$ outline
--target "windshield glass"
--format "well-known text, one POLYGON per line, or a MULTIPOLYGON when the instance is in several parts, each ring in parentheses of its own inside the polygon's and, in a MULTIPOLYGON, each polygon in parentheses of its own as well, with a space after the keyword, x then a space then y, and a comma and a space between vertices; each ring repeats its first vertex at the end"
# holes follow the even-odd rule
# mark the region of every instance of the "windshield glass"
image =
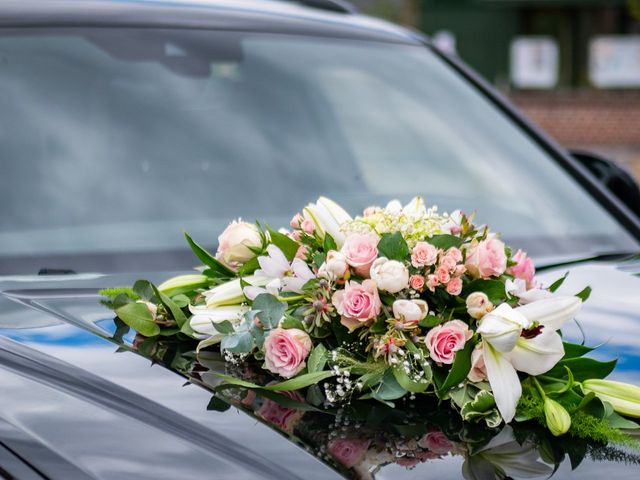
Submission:
POLYGON ((500 231, 508 242, 540 258, 564 254, 579 255, 636 249, 636 244, 620 225, 532 140, 428 48, 410 45, 253 33, 174 30, 100 29, 32 30, 0 32, 0 273, 25 273, 22 259, 42 258, 41 266, 91 270, 124 270, 140 266, 128 261, 74 265, 73 257, 98 258, 100 254, 155 255, 146 268, 165 269, 171 252, 184 248, 183 230, 187 230, 200 242, 213 247, 218 234, 232 218, 265 219, 274 227, 286 226, 292 214, 321 194, 331 197, 356 214, 369 205, 420 195, 444 212, 460 208, 500 231))

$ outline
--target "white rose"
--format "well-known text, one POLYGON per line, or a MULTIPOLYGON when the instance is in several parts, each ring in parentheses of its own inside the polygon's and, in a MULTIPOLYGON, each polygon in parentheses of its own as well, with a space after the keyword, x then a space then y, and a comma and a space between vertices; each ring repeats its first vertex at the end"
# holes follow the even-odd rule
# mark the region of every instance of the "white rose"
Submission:
POLYGON ((256 226, 243 221, 232 221, 218 238, 219 244, 216 257, 228 266, 235 267, 246 262, 257 255, 248 247, 261 247, 262 241, 259 231, 256 226))
POLYGON ((396 293, 409 287, 409 272, 407 267, 398 261, 388 259, 383 256, 373 262, 370 271, 370 278, 375 281, 379 289, 391 293, 396 293))
POLYGON ((488 297, 485 293, 481 292, 473 292, 467 297, 466 304, 468 314, 473 318, 477 320, 481 319, 485 315, 490 312, 494 309, 494 305, 490 302, 488 297))
POLYGON ((344 255, 340 252, 331 249, 327 254, 325 261, 320 267, 318 273, 318 277, 324 278, 330 280, 334 280, 342 278, 345 276, 349 268, 344 255))
POLYGON ((392 308, 393 310, 394 318, 405 323, 416 323, 425 318, 428 312, 428 306, 426 301, 422 300, 406 300, 403 299, 394 301, 392 308))

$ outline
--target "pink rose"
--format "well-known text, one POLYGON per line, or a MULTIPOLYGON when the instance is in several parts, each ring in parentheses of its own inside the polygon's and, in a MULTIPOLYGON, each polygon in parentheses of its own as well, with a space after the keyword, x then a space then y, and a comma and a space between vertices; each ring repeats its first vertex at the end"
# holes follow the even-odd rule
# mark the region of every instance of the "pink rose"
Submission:
POLYGON ((360 462, 363 458, 369 447, 371 441, 362 439, 348 439, 336 438, 328 442, 327 448, 330 454, 339 462, 347 468, 351 468, 360 462))
POLYGON ((463 284, 462 279, 458 277, 456 277, 451 279, 448 283, 446 287, 446 291, 451 295, 458 295, 462 292, 462 288, 463 284))
POLYGON ((309 218, 305 218, 302 222, 300 226, 303 231, 311 235, 314 231, 316 226, 313 220, 309 218))
POLYGON ((445 434, 439 431, 433 431, 425 434, 418 442, 418 446, 439 455, 443 455, 449 453, 455 448, 455 444, 446 437, 445 434))
POLYGON ((305 360, 313 346, 310 338, 306 332, 294 328, 290 329, 276 328, 271 331, 264 341, 265 361, 265 368, 285 378, 291 378, 301 371, 305 366, 305 360))
POLYGON ((308 249, 305 245, 301 245, 298 249, 295 255, 295 257, 300 259, 305 261, 308 254, 308 249))
POLYGON ((484 359, 483 348, 475 348, 471 355, 471 369, 468 374, 467 377, 470 381, 475 382, 479 382, 487 379, 487 375, 485 363, 484 359))
POLYGON ((434 290, 440 283, 437 278, 436 275, 430 274, 427 278, 427 288, 431 291, 433 292, 434 290))
POLYGON ((419 275, 415 274, 417 275, 412 275, 409 280, 410 287, 414 290, 419 291, 420 291, 424 288, 425 284, 425 279, 423 276, 419 275))
POLYGON ((517 263, 508 269, 508 272, 515 277, 526 281, 527 288, 532 288, 535 274, 535 267, 532 261, 523 250, 518 250, 512 258, 517 263))
MULTIPOLYGON (((285 407, 270 399, 264 399, 263 403, 256 412, 256 415, 262 418, 270 424, 281 430, 290 434, 293 433, 295 426, 304 414, 304 410, 285 407)), ((279 392, 284 396, 288 397, 299 402, 304 402, 303 398, 296 392, 279 392)))
POLYGON ((490 238, 479 242, 472 242, 468 250, 465 265, 469 273, 476 278, 487 278, 493 276, 499 276, 505 272, 507 260, 505 252, 505 246, 503 242, 495 238, 490 238))
POLYGON ((341 251, 349 265, 354 268, 355 273, 360 276, 365 278, 369 278, 369 271, 372 264, 376 259, 378 255, 378 251, 377 246, 380 238, 375 234, 351 234, 346 239, 341 251))
POLYGON ((371 319, 376 317, 380 314, 381 308, 381 301, 379 297, 378 290, 375 282, 371 280, 366 280, 361 284, 352 281, 345 284, 345 288, 334 293, 332 298, 332 302, 335 307, 337 312, 342 316, 342 322, 348 329, 352 330, 371 319))
POLYGON ((435 274, 438 281, 439 282, 445 284, 449 282, 450 278, 450 276, 449 269, 443 266, 437 268, 435 274))
POLYGON ((457 264, 456 260, 452 257, 448 256, 444 256, 441 260, 439 265, 441 266, 438 268, 443 268, 450 272, 454 271, 457 265, 457 264))
POLYGON ((411 255, 411 261, 412 265, 416 268, 432 265, 436 263, 438 254, 438 249, 434 246, 426 242, 418 242, 412 250, 411 255))
POLYGON ((296 241, 300 241, 300 240, 302 237, 302 235, 300 231, 296 230, 290 233, 289 232, 289 237, 296 241))
POLYGON ((426 335, 425 342, 430 352, 430 357, 438 363, 447 364, 452 364, 454 360, 456 352, 464 348, 466 341, 470 339, 473 334, 465 323, 460 320, 452 320, 433 328, 426 335))
POLYGON ((299 229, 303 220, 303 218, 301 214, 297 212, 291 220, 290 223, 291 228, 295 229, 299 229))
POLYGON ((458 248, 454 247, 452 247, 447 250, 446 255, 447 256, 453 259, 456 263, 461 262, 463 257, 461 252, 458 248))

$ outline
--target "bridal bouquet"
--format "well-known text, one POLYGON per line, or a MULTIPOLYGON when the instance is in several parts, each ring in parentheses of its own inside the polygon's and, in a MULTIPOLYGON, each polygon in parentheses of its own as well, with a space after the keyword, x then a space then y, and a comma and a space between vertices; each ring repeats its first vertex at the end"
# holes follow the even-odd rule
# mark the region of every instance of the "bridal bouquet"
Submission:
POLYGON ((545 289, 536 282, 534 264, 524 251, 513 251, 486 227, 476 227, 471 218, 458 211, 444 215, 416 198, 405 206, 394 200, 384 208, 368 207, 361 216, 353 217, 333 201, 323 197, 293 217, 288 230, 274 230, 259 223, 233 222, 221 233, 217 252, 213 256, 186 234, 186 239, 203 266, 198 274, 178 276, 157 286, 141 279, 132 288, 103 290, 120 320, 145 337, 168 337, 199 340, 198 350, 218 345, 228 363, 256 362, 275 380, 264 386, 231 376, 219 375, 227 384, 265 392, 296 391, 311 405, 329 407, 361 400, 378 401, 392 407, 412 401, 436 401, 452 407, 465 422, 481 422, 491 429, 513 421, 535 420, 557 436, 566 434, 603 441, 624 439, 621 430, 639 426, 627 417, 640 417, 640 387, 603 379, 613 370, 616 362, 601 362, 585 356, 592 348, 563 342, 559 329, 577 315, 590 289, 568 296, 555 293, 563 278, 545 289))

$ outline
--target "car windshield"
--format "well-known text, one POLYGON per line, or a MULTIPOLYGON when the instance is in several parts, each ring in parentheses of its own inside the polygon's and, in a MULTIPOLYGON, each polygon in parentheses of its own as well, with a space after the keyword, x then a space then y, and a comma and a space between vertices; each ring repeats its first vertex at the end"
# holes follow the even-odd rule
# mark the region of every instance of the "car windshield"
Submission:
POLYGON ((203 244, 214 247, 217 235, 231 219, 265 219, 274 227, 287 226, 293 213, 320 195, 331 197, 355 214, 367 206, 420 195, 443 211, 475 211, 477 222, 490 224, 513 246, 526 248, 537 259, 566 254, 577 256, 638 249, 634 239, 535 142, 467 81, 428 48, 415 45, 288 35, 192 30, 114 29, 0 30, 0 273, 34 273, 33 265, 91 271, 167 268, 184 246, 183 229, 203 244), (117 257, 150 259, 143 266, 133 261, 112 261, 117 257), (75 257, 86 259, 82 265, 74 264, 75 257))

